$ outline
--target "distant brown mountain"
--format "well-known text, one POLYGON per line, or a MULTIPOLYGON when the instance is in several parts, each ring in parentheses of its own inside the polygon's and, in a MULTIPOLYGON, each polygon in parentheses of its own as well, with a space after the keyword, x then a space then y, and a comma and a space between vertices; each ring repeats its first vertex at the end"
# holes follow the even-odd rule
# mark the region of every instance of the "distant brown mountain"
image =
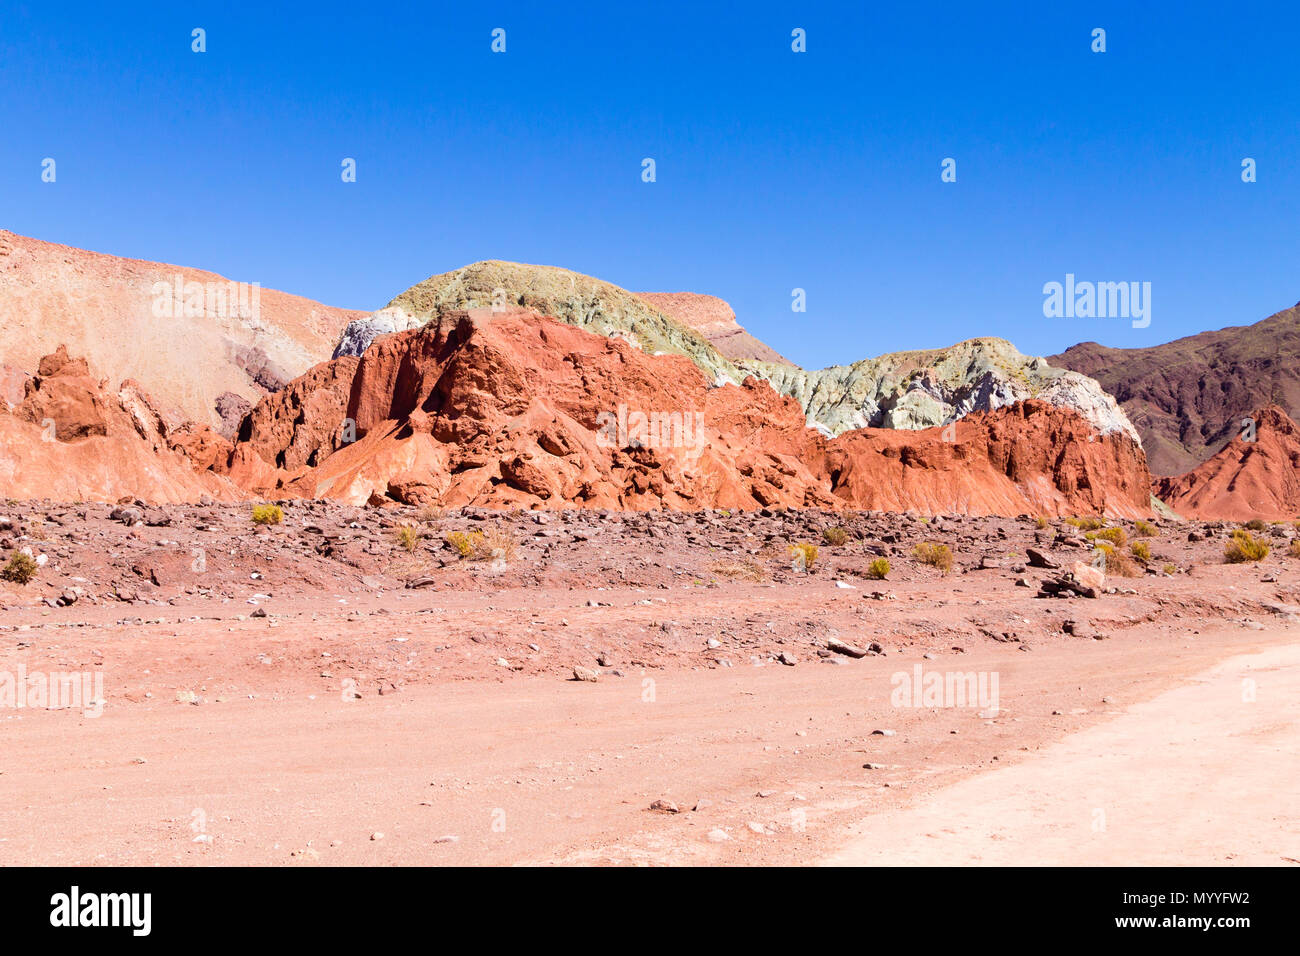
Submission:
POLYGON ((1082 343, 1047 359, 1050 364, 1075 370, 1095 379, 1118 400, 1141 435, 1153 475, 1178 475, 1192 470, 1224 448, 1243 428, 1242 422, 1257 409, 1274 403, 1292 417, 1300 417, 1300 304, 1254 324, 1207 332, 1153 347, 1137 349, 1108 348, 1093 342, 1082 343))

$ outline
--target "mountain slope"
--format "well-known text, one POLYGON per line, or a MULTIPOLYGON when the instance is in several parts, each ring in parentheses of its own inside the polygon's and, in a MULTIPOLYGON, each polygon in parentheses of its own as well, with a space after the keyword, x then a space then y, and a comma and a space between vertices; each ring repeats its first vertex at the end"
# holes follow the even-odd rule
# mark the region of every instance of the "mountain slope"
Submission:
POLYGON ((174 432, 138 384, 127 380, 115 392, 93 374, 85 359, 70 357, 63 345, 41 359, 35 374, 25 381, 23 398, 12 408, 0 408, 0 497, 115 502, 122 498, 139 498, 158 503, 193 501, 207 495, 217 499, 238 499, 243 494, 228 481, 202 469, 214 459, 196 463, 188 452, 204 443, 208 429, 187 427, 181 435, 174 432))
POLYGON ((1118 400, 1140 432, 1154 475, 1177 475, 1189 471, 1219 451, 1241 428, 1241 420, 1265 405, 1276 404, 1293 417, 1300 415, 1300 307, 1292 307, 1252 325, 1226 328, 1143 349, 1115 349, 1088 341, 1047 359, 1051 363, 1093 377, 1118 400))
POLYGON ((809 419, 837 435, 859 427, 914 429, 946 424, 974 411, 992 411, 1032 397, 1079 413, 1103 434, 1122 432, 1137 441, 1137 433, 1113 399, 1095 381, 1077 373, 1051 367, 1044 359, 1022 355, 1012 344, 996 337, 964 341, 946 349, 893 353, 847 365, 813 371, 742 360, 740 367, 769 379, 775 388, 799 401, 809 419))
POLYGON ((733 360, 754 360, 790 366, 794 364, 751 334, 737 322, 734 311, 727 302, 715 296, 695 293, 642 293, 636 294, 672 319, 697 331, 727 358, 733 360))
POLYGON ((631 344, 521 309, 497 313, 481 310, 442 313, 435 322, 377 339, 359 358, 347 355, 314 370, 263 401, 246 420, 224 473, 258 494, 336 498, 356 504, 389 500, 455 506, 648 509, 751 508, 766 506, 860 508, 989 514, 1102 512, 1130 517, 1149 513, 1150 477, 1138 443, 1117 430, 1102 436, 1073 411, 1032 400, 986 414, 969 414, 952 428, 911 431, 862 429, 833 440, 806 426, 804 410, 757 379, 716 387, 701 369, 679 354, 651 355, 631 344))
POLYGON ((713 380, 738 382, 742 377, 733 365, 696 330, 673 320, 641 298, 610 283, 561 268, 487 260, 427 279, 395 297, 385 309, 426 321, 450 313, 478 309, 526 309, 602 335, 622 335, 647 352, 666 352, 686 356, 713 380))
POLYGON ((713 383, 739 383, 748 375, 757 376, 800 403, 810 426, 820 426, 829 436, 860 427, 915 429, 947 424, 971 412, 994 410, 1031 397, 1078 412, 1103 434, 1119 431, 1137 439, 1137 433, 1113 400, 1086 376, 1049 366, 1044 360, 1025 356, 1003 339, 974 339, 945 349, 899 353, 816 371, 798 369, 742 329, 724 300, 687 293, 632 293, 606 282, 558 268, 489 261, 432 277, 394 298, 384 310, 349 324, 333 353, 335 357, 362 355, 378 335, 404 331, 464 309, 524 308, 603 335, 621 336, 650 353, 669 352, 689 358, 713 383))
POLYGON ((310 300, 269 289, 260 289, 255 300, 250 286, 231 291, 229 280, 201 270, 98 254, 0 231, 0 363, 22 371, 34 369, 40 358, 64 344, 75 354, 86 357, 96 373, 116 383, 129 378, 141 383, 168 417, 219 424, 214 403, 225 392, 235 393, 251 401, 330 356, 334 342, 347 322, 363 313, 327 307, 310 300), (181 296, 176 295, 177 276, 181 284, 181 296))
POLYGON ((1155 494, 1186 517, 1240 521, 1255 519, 1272 520, 1293 520, 1300 516, 1300 428, 1279 406, 1267 406, 1247 416, 1255 422, 1253 441, 1243 440, 1250 435, 1235 435, 1223 449, 1192 471, 1180 476, 1159 478, 1155 484, 1155 494))

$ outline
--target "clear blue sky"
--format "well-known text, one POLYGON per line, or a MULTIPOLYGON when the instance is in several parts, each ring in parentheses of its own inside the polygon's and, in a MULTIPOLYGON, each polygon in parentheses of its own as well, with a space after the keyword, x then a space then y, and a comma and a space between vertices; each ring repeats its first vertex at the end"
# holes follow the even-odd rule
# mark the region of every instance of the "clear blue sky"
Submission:
POLYGON ((191 265, 346 307, 375 309, 421 278, 487 257, 561 265, 637 290, 712 292, 727 299, 753 333, 811 368, 904 348, 935 347, 978 335, 1000 335, 1039 355, 1088 339, 1128 347, 1260 319, 1300 300, 1300 87, 1295 62, 1300 16, 1295 3, 662 3, 616 4, 488 3, 6 3, 0 18, 0 225, 22 234, 114 254, 191 265), (1152 282, 1152 325, 1140 331, 1121 319, 1044 319, 1042 286, 1070 272, 1085 280, 1152 282), (957 159, 957 183, 940 183, 942 158, 957 159), (207 29, 207 53, 191 53, 191 28, 207 29), (807 313, 791 313, 791 288, 807 289, 807 313), (492 28, 507 29, 507 53, 490 52, 492 28), (1107 29, 1107 53, 1090 52, 1092 28, 1107 29), (42 158, 57 159, 57 183, 40 182, 42 158), (358 160, 358 182, 340 181, 342 158, 358 160), (657 159, 657 183, 641 182, 641 158, 657 159), (792 28, 806 29, 808 53, 790 51, 792 28), (1255 157, 1259 182, 1243 184, 1240 163, 1255 157))

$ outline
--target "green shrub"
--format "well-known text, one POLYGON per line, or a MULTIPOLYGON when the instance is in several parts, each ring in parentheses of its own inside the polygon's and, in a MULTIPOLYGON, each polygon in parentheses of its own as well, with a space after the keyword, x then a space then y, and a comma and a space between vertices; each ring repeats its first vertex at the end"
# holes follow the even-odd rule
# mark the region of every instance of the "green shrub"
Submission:
POLYGON ((866 578, 874 580, 884 580, 890 571, 890 564, 888 560, 882 557, 878 557, 871 561, 866 572, 866 578))
POLYGON ((262 504, 252 506, 252 521, 256 524, 265 526, 282 524, 283 516, 283 510, 278 504, 262 504))
POLYGON ((484 535, 480 532, 472 532, 454 531, 446 534, 445 541, 463 558, 468 557, 474 553, 477 545, 481 543, 484 535))
POLYGON ((945 574, 949 572, 953 566, 953 557, 951 551, 947 545, 927 542, 916 545, 913 552, 915 559, 921 563, 935 567, 945 574))
POLYGON ((1256 532, 1260 532, 1266 530, 1267 526, 1266 522, 1260 519, 1253 519, 1245 523, 1244 528, 1256 532))
POLYGON ((1104 520, 1098 517, 1068 517, 1064 519, 1067 524, 1085 531, 1094 531, 1103 528, 1105 524, 1104 520))
POLYGON ((824 529, 822 535, 825 544, 832 546, 842 546, 848 541, 849 537, 848 532, 843 528, 838 526, 824 529))
POLYGON ((408 552, 415 552, 419 539, 419 534, 416 528, 411 525, 401 525, 397 530, 398 544, 408 552))
POLYGON ((1250 533, 1242 529, 1238 529, 1232 532, 1232 539, 1225 548, 1225 563, 1239 563, 1256 562, 1264 559, 1268 555, 1270 548, 1269 544, 1259 539, 1254 538, 1250 533))
POLYGON ((1151 559, 1151 553, 1149 544, 1144 541, 1138 541, 1133 544, 1131 548, 1132 556, 1144 565, 1150 563, 1151 559))
POLYGON ((1155 537, 1159 535, 1159 530, 1155 525, 1145 520, 1140 519, 1135 522, 1135 535, 1141 537, 1155 537))
POLYGON ((1123 547, 1127 541, 1127 535, 1122 527, 1112 527, 1086 534, 1085 538, 1090 541, 1096 541, 1101 540, 1106 541, 1118 547, 1123 547))
POLYGON ((5 566, 0 569, 0 578, 21 585, 25 585, 35 578, 38 568, 37 562, 30 556, 23 552, 14 552, 5 566))
POLYGON ((1099 543, 1096 549, 1105 555, 1105 574, 1125 577, 1137 577, 1141 572, 1139 566, 1126 553, 1107 543, 1099 543))

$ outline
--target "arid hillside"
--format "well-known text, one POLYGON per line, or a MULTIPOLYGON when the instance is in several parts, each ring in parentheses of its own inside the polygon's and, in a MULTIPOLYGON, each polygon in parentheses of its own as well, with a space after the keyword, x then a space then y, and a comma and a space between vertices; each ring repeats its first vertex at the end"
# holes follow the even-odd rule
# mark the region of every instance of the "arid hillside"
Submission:
POLYGON ((1055 366, 1076 370, 1095 379, 1120 402, 1140 434, 1154 475, 1178 475, 1195 468, 1223 448, 1241 429, 1241 420, 1267 404, 1277 405, 1293 418, 1300 414, 1300 308, 1292 307, 1254 324, 1207 332, 1149 348, 1119 350, 1088 341, 1046 359, 1055 366))
MULTIPOLYGON (((328 357, 343 326, 363 313, 339 309, 271 289, 253 287, 255 276, 239 283, 202 270, 100 254, 0 231, 0 366, 0 383, 20 372, 30 373, 41 358, 62 344, 113 383, 133 378, 152 395, 162 413, 176 423, 186 419, 216 426, 222 422, 215 405, 222 395, 240 396, 250 403, 328 357)), ((6 385, 0 401, 11 400, 20 390, 6 385)))

